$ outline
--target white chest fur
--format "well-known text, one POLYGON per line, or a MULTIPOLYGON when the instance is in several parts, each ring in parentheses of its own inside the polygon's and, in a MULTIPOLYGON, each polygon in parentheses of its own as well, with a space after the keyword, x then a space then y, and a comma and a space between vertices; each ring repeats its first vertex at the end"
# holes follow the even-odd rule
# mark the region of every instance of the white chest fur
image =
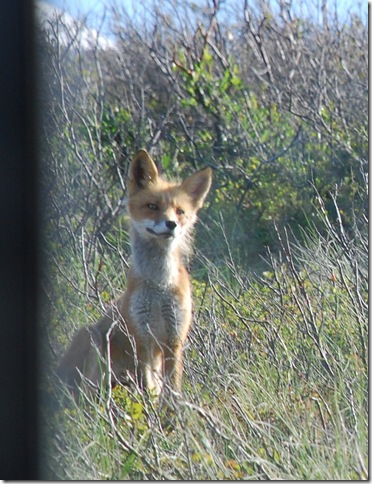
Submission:
POLYGON ((135 324, 136 330, 144 337, 154 339, 161 345, 169 345, 182 338, 182 327, 187 316, 185 311, 182 307, 179 299, 175 293, 170 289, 159 286, 150 282, 143 282, 133 293, 130 300, 130 315, 132 320, 135 324))

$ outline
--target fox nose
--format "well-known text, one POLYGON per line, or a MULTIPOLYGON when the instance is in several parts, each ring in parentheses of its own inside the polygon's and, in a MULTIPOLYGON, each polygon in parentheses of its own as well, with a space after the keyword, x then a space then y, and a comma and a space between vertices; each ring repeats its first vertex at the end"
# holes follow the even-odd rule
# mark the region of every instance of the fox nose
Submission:
POLYGON ((176 228, 177 224, 176 222, 169 220, 168 219, 165 223, 166 227, 170 230, 174 230, 176 228))

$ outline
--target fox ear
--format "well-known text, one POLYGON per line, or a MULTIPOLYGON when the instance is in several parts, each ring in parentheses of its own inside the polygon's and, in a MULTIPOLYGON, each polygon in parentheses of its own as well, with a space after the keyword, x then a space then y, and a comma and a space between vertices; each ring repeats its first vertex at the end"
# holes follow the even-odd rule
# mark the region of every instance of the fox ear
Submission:
POLYGON ((183 181, 181 188, 190 196, 193 201, 195 208, 197 209, 201 208, 208 193, 211 186, 212 180, 212 172, 211 168, 207 168, 192 175, 183 181))
POLYGON ((156 166, 154 162, 146 150, 142 149, 137 152, 131 164, 129 172, 129 188, 130 192, 134 192, 138 190, 147 187, 151 183, 155 182, 158 177, 158 171, 156 166))

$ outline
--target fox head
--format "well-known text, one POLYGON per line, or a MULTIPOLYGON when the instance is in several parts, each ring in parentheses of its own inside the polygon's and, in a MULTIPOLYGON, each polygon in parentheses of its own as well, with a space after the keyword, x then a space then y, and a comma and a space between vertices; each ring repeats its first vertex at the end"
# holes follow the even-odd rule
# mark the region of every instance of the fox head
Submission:
POLYGON ((148 240, 153 239, 162 244, 176 243, 189 233, 196 221, 198 210, 202 207, 211 185, 212 177, 212 170, 208 168, 195 173, 179 183, 167 181, 160 177, 156 165, 149 155, 145 150, 139 150, 130 165, 128 189, 129 194, 128 201, 129 212, 133 228, 140 237, 148 240))

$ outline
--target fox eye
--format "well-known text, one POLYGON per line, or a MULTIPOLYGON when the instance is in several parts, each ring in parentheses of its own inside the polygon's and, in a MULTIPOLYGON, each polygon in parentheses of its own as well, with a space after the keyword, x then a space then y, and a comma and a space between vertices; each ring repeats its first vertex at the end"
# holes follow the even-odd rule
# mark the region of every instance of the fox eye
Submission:
POLYGON ((177 215, 178 215, 180 216, 184 214, 185 213, 183 209, 179 208, 178 207, 176 211, 177 215))
POLYGON ((154 203, 148 203, 147 206, 149 209, 154 211, 158 210, 158 205, 154 203))

